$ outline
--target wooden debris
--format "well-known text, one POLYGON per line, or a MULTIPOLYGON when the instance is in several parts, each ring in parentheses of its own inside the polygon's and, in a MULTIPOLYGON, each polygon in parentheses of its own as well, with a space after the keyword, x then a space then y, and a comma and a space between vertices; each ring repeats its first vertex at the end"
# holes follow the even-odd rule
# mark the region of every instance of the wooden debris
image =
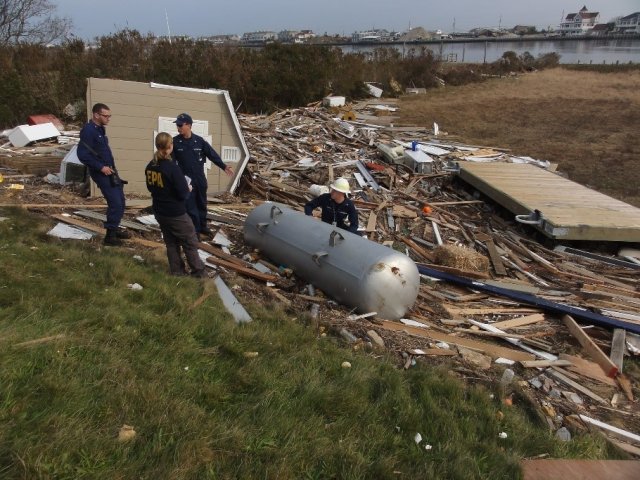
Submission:
POLYGON ((591 358, 599 365, 608 377, 614 378, 618 372, 618 368, 602 351, 584 331, 580 327, 571 316, 565 315, 561 318, 571 333, 578 341, 591 358))

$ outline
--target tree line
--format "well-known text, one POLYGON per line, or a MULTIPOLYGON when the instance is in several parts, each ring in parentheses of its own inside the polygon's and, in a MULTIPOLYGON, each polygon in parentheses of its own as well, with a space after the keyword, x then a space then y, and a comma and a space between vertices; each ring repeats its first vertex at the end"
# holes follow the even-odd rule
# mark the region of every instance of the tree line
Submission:
POLYGON ((398 95, 407 87, 433 88, 444 82, 449 85, 479 81, 485 73, 501 73, 557 63, 557 58, 535 59, 529 55, 517 56, 512 51, 506 60, 483 66, 456 65, 445 68, 429 49, 423 47, 411 49, 404 55, 392 48, 377 48, 371 54, 345 53, 337 46, 270 44, 260 48, 215 45, 209 42, 189 39, 163 39, 126 29, 97 39, 91 46, 76 38, 54 46, 46 46, 40 43, 24 43, 0 44, 0 127, 8 127, 24 122, 27 116, 36 113, 52 113, 62 117, 66 105, 84 101, 87 77, 114 78, 124 80, 160 83, 205 89, 212 88, 228 90, 239 112, 268 113, 280 108, 295 107, 315 102, 329 94, 342 95, 354 100, 366 97, 369 93, 364 82, 375 82, 384 89, 386 95, 398 95))

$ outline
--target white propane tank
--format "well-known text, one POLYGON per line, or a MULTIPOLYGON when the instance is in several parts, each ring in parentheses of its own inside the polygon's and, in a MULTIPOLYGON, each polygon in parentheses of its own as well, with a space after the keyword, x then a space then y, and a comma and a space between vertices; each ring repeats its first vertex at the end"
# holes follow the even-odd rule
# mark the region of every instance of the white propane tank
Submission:
POLYGON ((340 303, 356 309, 360 313, 376 312, 380 317, 393 320, 401 318, 414 303, 418 294, 420 279, 416 265, 408 256, 347 231, 317 220, 277 203, 266 202, 250 212, 244 223, 244 236, 246 243, 258 249, 273 261, 291 268, 300 277, 313 284, 340 303))

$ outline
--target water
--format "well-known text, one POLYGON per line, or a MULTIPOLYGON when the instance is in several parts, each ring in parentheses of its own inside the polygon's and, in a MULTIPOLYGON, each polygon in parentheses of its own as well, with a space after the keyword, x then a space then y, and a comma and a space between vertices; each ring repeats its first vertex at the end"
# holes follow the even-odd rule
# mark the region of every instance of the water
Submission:
POLYGON ((572 40, 522 40, 491 42, 474 41, 470 42, 447 42, 423 44, 387 44, 383 45, 359 44, 345 45, 341 47, 345 53, 371 53, 375 48, 386 47, 395 48, 404 54, 408 54, 412 48, 418 51, 423 47, 430 49, 437 56, 441 56, 444 60, 461 63, 474 63, 493 62, 501 58, 504 52, 513 51, 520 55, 527 51, 535 57, 544 54, 554 52, 560 54, 560 64, 592 64, 640 63, 640 38, 632 39, 572 40))

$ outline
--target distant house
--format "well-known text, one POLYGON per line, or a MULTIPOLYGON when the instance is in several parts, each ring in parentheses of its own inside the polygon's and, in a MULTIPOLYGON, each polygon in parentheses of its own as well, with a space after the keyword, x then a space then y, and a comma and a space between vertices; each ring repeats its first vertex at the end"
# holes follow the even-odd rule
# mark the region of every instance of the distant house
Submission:
POLYGON ((355 32, 352 35, 352 42, 357 43, 361 42, 365 43, 388 41, 391 39, 391 34, 387 30, 383 29, 378 29, 374 30, 355 32))
POLYGON ((510 31, 515 34, 520 35, 532 34, 536 32, 536 26, 517 25, 510 31))
POLYGON ((599 12, 589 12, 586 6, 584 6, 578 13, 569 13, 561 24, 560 23, 559 33, 564 36, 584 35, 594 28, 598 23, 600 15, 599 12))
POLYGON ((266 43, 270 41, 275 41, 278 37, 276 33, 272 31, 259 31, 257 32, 250 32, 244 33, 241 39, 242 43, 254 44, 261 43, 266 43))
POLYGON ((611 29, 611 25, 607 24, 605 24, 599 23, 601 24, 596 24, 588 33, 592 36, 604 36, 608 34, 611 29))
POLYGON ((629 15, 620 18, 615 22, 614 33, 627 34, 640 34, 640 12, 636 12, 629 15))

